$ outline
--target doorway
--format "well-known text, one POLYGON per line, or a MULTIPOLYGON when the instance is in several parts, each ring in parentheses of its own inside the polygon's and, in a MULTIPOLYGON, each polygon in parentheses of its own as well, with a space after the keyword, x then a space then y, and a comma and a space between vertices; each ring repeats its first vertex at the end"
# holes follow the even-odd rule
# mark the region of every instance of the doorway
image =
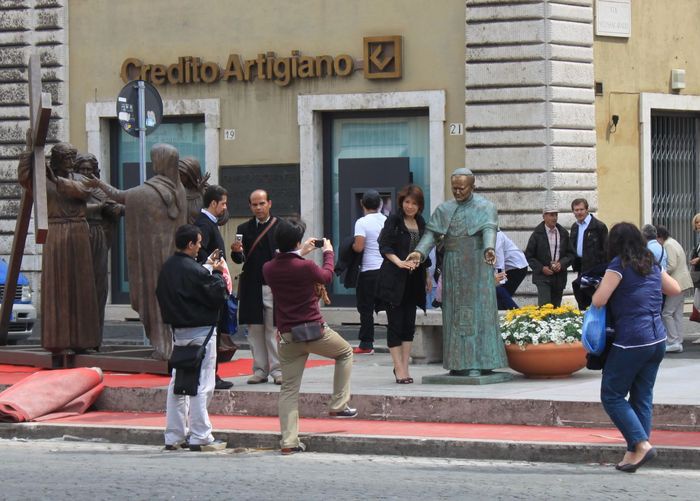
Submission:
POLYGON ((692 217, 700 210, 700 159, 698 153, 698 144, 700 140, 700 116, 676 113, 653 113, 651 117, 651 160, 652 222, 666 227, 671 234, 689 254, 695 245, 695 233, 691 226, 692 217))
MULTIPOLYGON (((355 221, 363 215, 358 201, 367 189, 375 189, 381 194, 384 201, 383 211, 390 212, 396 208, 396 195, 401 188, 409 183, 419 184, 425 193, 425 206, 430 208, 430 176, 428 111, 424 109, 398 111, 329 113, 323 116, 324 140, 324 219, 325 237, 330 238, 336 249, 344 239, 353 235, 355 221)), ((329 292, 334 306, 355 307, 355 291, 344 287, 336 277, 329 292)))

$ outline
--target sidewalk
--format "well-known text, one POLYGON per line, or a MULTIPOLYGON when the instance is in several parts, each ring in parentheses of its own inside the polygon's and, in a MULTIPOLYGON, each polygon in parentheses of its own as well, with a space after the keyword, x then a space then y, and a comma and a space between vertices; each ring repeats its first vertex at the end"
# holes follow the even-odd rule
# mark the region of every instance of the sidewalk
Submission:
MULTIPOLYGON (((415 365, 410 369, 416 384, 400 385, 394 383, 389 354, 356 355, 352 379, 353 396, 351 404, 359 410, 361 420, 334 420, 325 418, 334 367, 330 365, 319 365, 305 370, 300 399, 301 431, 310 451, 385 454, 485 459, 508 459, 528 461, 610 463, 618 461, 624 449, 624 442, 600 407, 599 399, 600 372, 583 370, 566 379, 554 380, 527 380, 517 374, 512 382, 482 386, 424 385, 419 383, 423 376, 444 373, 440 365, 415 365)), ((50 422, 0 426, 0 437, 46 438, 67 435, 84 438, 158 445, 163 444, 165 378, 162 386, 148 387, 124 384, 108 387, 97 402, 97 412, 50 422)), ((700 468, 700 395, 696 383, 700 378, 700 345, 686 341, 687 352, 668 355, 662 364, 655 389, 655 430, 651 439, 662 453, 657 464, 666 467, 700 468)), ((230 447, 277 449, 278 445, 277 394, 280 388, 272 384, 246 385, 247 375, 226 378, 235 383, 232 391, 216 391, 210 407, 216 437, 227 439, 230 447)), ((235 358, 249 358, 249 352, 240 351, 235 358)))

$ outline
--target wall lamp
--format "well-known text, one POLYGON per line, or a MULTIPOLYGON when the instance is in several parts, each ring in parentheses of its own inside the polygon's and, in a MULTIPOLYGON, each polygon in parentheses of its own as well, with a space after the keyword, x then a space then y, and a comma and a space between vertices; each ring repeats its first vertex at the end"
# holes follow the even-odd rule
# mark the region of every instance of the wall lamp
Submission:
POLYGON ((615 115, 615 114, 611 116, 611 121, 609 125, 609 132, 612 133, 616 132, 616 128, 619 121, 619 115, 615 115))

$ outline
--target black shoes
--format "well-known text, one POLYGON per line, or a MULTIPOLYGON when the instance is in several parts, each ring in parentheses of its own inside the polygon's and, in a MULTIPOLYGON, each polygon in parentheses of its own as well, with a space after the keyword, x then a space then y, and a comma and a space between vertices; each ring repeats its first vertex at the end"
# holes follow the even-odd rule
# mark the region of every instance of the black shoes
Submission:
POLYGON ((222 379, 221 379, 217 374, 215 384, 215 389, 218 390, 227 390, 233 387, 233 383, 222 379))
POLYGON ((185 450, 189 448, 190 447, 187 441, 183 441, 175 444, 167 444, 164 446, 164 450, 167 451, 174 451, 185 450))
POLYGON ((633 464, 629 463, 621 465, 616 465, 617 470, 629 473, 633 473, 637 471, 637 469, 644 465, 646 463, 654 459, 658 454, 655 448, 652 447, 644 456, 639 462, 633 464))
POLYGON ((355 418, 358 414, 357 409, 346 406, 344 410, 338 411, 330 411, 328 415, 332 418, 355 418))

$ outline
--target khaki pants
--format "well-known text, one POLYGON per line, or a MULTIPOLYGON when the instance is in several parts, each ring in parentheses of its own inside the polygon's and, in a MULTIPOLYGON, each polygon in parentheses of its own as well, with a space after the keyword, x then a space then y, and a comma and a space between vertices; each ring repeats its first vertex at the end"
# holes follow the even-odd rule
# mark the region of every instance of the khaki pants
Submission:
POLYGON ((282 333, 279 348, 279 355, 283 380, 279 397, 279 414, 282 437, 281 448, 294 447, 299 446, 298 433, 298 400, 300 387, 306 361, 311 353, 336 360, 333 384, 333 394, 329 403, 329 411, 339 411, 345 409, 350 397, 350 381, 353 358, 352 347, 337 333, 325 325, 323 337, 318 340, 310 342, 291 342, 291 333, 282 333))

